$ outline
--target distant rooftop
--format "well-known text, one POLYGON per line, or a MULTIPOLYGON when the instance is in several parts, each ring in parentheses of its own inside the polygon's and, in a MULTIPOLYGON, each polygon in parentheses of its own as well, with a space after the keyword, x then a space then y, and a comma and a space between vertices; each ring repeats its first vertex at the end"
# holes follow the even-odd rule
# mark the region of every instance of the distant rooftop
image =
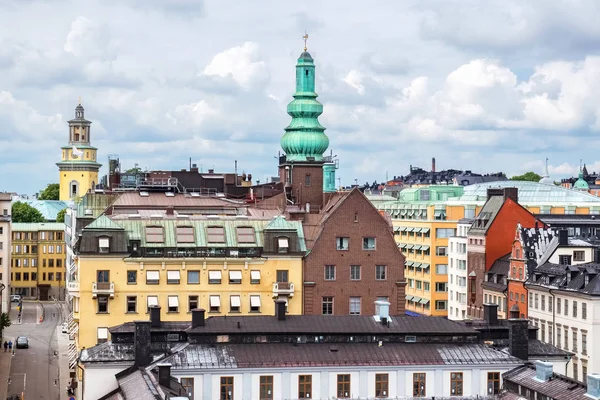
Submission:
POLYGON ((68 203, 64 201, 56 200, 19 200, 20 202, 28 204, 39 211, 47 221, 56 221, 57 215, 60 211, 68 207, 68 203))

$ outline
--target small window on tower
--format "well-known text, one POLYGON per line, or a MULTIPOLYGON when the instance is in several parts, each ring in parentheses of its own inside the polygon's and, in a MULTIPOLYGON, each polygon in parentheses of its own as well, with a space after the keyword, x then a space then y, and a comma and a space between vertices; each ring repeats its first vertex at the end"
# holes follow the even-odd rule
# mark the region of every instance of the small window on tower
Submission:
POLYGON ((75 134, 74 137, 75 137, 75 141, 79 141, 79 134, 75 134))
POLYGON ((308 173, 305 177, 305 185, 307 186, 311 186, 311 175, 309 174, 308 173))
POLYGON ((305 70, 305 75, 308 76, 309 75, 309 71, 307 70, 305 70))

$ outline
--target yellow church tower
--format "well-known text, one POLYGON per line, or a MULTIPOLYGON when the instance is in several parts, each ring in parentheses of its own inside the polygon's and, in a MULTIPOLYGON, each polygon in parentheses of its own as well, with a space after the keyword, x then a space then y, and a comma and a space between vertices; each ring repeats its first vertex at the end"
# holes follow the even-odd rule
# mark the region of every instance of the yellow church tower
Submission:
POLYGON ((93 189, 98 182, 98 172, 101 165, 97 161, 97 148, 91 146, 91 135, 90 131, 91 121, 86 120, 84 116, 84 109, 79 99, 79 103, 75 110, 75 118, 68 121, 69 127, 69 140, 68 145, 62 147, 62 161, 55 164, 59 167, 60 175, 60 200, 66 201, 73 200, 86 194, 88 190, 93 189))

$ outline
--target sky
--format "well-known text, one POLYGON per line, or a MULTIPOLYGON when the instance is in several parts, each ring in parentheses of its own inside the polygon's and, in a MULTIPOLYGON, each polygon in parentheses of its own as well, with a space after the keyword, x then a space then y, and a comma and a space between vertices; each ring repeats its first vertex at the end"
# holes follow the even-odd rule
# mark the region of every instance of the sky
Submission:
POLYGON ((576 175, 582 159, 590 172, 600 172, 600 25, 600 3, 596 0, 381 0, 375 3, 353 0, 304 1, 250 0, 0 0, 0 189, 31 195, 57 179, 60 148, 68 143, 67 124, 81 95, 87 118, 92 121, 91 139, 106 175, 109 155, 118 155, 123 168, 174 169, 188 168, 190 159, 202 169, 232 172, 237 159, 239 172, 252 173, 254 181, 277 175, 278 143, 290 119, 285 110, 294 93, 296 60, 302 51, 304 31, 309 34, 308 49, 315 59, 319 99, 325 107, 320 120, 330 140, 330 149, 340 160, 339 176, 342 186, 407 174, 411 165, 429 169, 434 156, 438 169, 469 169, 480 173, 503 172, 510 176, 532 170, 542 175, 546 157, 552 179, 576 175))

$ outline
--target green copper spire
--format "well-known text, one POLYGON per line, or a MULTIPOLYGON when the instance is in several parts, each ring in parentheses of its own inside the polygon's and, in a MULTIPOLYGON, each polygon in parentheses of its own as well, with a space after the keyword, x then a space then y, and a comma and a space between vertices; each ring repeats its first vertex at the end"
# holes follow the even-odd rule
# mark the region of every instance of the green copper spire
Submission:
POLYGON ((299 57, 296 67, 296 91, 293 95, 294 99, 287 107, 288 114, 292 117, 292 121, 285 130, 286 132, 281 140, 281 146, 286 155, 286 161, 323 161, 323 153, 328 149, 329 139, 324 133, 325 129, 318 121, 318 117, 322 114, 323 106, 316 100, 317 96, 315 92, 315 67, 313 59, 306 49, 299 57))

